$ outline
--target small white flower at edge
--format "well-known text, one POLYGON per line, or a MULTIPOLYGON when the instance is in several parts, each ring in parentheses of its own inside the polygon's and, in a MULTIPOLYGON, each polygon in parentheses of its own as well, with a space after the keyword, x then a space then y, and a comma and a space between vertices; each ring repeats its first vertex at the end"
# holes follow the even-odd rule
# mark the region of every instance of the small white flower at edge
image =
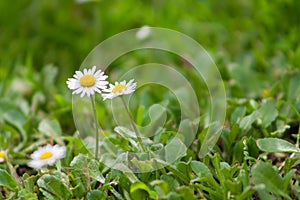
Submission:
POLYGON ((1 150, 0 153, 0 163, 3 163, 5 161, 6 157, 6 151, 5 150, 1 150))
POLYGON ((127 83, 126 82, 125 80, 119 83, 120 82, 115 82, 115 85, 111 84, 109 84, 109 88, 103 90, 102 96, 104 100, 108 99, 112 99, 118 96, 129 94, 134 92, 137 86, 137 84, 138 83, 134 82, 134 78, 127 83))
POLYGON ((65 158, 66 151, 66 147, 57 145, 51 146, 53 145, 48 144, 46 146, 40 147, 33 153, 31 155, 32 160, 30 162, 29 160, 28 166, 32 168, 39 169, 46 165, 48 165, 53 166, 56 161, 62 159, 64 156, 65 158))
POLYGON ((105 81, 108 77, 107 75, 104 75, 104 72, 100 70, 96 70, 97 66, 93 66, 92 69, 83 69, 83 73, 82 71, 76 71, 73 77, 74 78, 69 78, 66 83, 67 83, 69 89, 73 90, 73 94, 81 94, 80 96, 81 98, 85 96, 85 95, 89 96, 94 95, 96 91, 97 92, 101 94, 101 90, 105 89, 108 83, 109 82, 105 81))

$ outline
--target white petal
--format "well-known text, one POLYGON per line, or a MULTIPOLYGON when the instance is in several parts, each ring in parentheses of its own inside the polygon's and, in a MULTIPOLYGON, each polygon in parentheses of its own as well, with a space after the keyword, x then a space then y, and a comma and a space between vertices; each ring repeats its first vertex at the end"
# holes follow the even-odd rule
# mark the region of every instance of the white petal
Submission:
POLYGON ((72 78, 69 78, 67 82, 68 88, 73 90, 77 88, 78 88, 78 84, 79 84, 77 80, 72 78))
POLYGON ((78 76, 75 74, 74 73, 73 78, 78 79, 78 76))
POLYGON ((93 75, 96 77, 100 77, 103 76, 104 72, 103 72, 100 70, 96 71, 97 72, 93 75))
POLYGON ((105 86, 106 88, 107 83, 104 81, 100 81, 96 83, 95 86, 97 87, 100 86, 98 87, 102 86, 105 86))
POLYGON ((39 160, 31 160, 30 162, 29 160, 28 166, 32 168, 39 169, 45 165, 45 163, 39 160))
POLYGON ((99 78, 97 79, 101 80, 105 80, 109 77, 107 75, 103 75, 99 78))
POLYGON ((88 90, 86 95, 87 95, 89 98, 91 94, 90 91, 89 92, 88 90))
POLYGON ((100 89, 96 87, 94 90, 96 92, 100 94, 102 93, 100 89))
POLYGON ((45 160, 44 159, 45 164, 50 165, 50 166, 54 165, 54 163, 59 159, 56 159, 53 157, 45 160))
POLYGON ((78 94, 82 92, 84 90, 82 89, 84 88, 80 87, 72 92, 74 93, 72 94, 78 94))
POLYGON ((93 66, 91 72, 93 75, 95 72, 97 67, 95 66, 93 66))
POLYGON ((92 74, 92 69, 88 69, 87 75, 88 74, 92 74))
POLYGON ((80 71, 76 71, 75 73, 78 77, 79 80, 84 74, 80 71))

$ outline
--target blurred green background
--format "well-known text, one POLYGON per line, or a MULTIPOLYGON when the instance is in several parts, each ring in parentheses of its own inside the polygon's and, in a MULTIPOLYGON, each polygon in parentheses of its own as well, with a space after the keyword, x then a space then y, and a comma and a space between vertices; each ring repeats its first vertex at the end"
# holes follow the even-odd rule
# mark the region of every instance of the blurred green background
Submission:
MULTIPOLYGON (((146 0, 142 1, 132 0, 123 1, 119 0, 101 0, 97 1, 71 0, 24 0, 20 1, 0 1, 0 32, 1 78, 12 70, 13 66, 30 62, 35 69, 40 69, 47 64, 52 63, 60 68, 60 78, 64 78, 78 68, 85 57, 99 43, 109 37, 122 31, 146 25, 173 29, 189 35, 203 45, 212 55, 221 69, 226 66, 228 72, 229 65, 235 63, 246 65, 247 70, 254 71, 254 77, 261 72, 273 74, 275 67, 299 67, 300 55, 299 39, 300 19, 300 2, 296 0, 284 0, 267 1, 255 0, 251 1, 241 0, 213 1, 203 0, 182 0, 166 1, 156 0, 152 1, 146 0)), ((226 79, 226 74, 223 69, 223 75, 226 79)))

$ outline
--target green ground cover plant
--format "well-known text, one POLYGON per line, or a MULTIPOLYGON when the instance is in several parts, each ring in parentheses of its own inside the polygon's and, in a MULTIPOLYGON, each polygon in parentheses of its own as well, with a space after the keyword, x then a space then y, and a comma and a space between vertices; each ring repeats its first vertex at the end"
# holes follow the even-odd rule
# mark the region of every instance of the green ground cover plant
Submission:
MULTIPOLYGON (((194 0, 178 1, 108 1, 104 0, 92 1, 24 0, 13 3, 6 1, 0 1, 0 104, 0 199, 190 199, 300 199, 300 125, 300 48, 299 44, 300 26, 300 2, 296 0, 278 1, 198 1, 194 0), (89 151, 78 134, 72 115, 72 93, 68 88, 66 82, 80 66, 87 54, 100 42, 113 35, 125 30, 144 26, 144 25, 169 28, 187 34, 198 42, 209 52, 219 69, 226 89, 227 103, 225 124, 217 143, 205 157, 198 155, 207 130, 203 125, 206 116, 198 118, 200 122, 195 139, 187 149, 173 148, 182 155, 173 164, 161 169, 145 173, 124 172, 107 167, 89 151), (64 155, 52 165, 37 169, 30 167, 31 154, 47 144, 62 146, 64 155)), ((129 111, 136 124, 143 125, 149 123, 148 111, 153 104, 168 105, 166 123, 157 136, 149 138, 149 148, 158 149, 167 144, 176 133, 180 119, 179 102, 165 87, 154 86, 136 91, 136 99, 129 104, 129 111)), ((168 58, 166 62, 179 67, 182 74, 189 78, 191 84, 195 89, 201 108, 207 109, 209 105, 206 99, 209 94, 204 82, 195 76, 188 63, 170 53, 160 57, 159 53, 142 52, 133 53, 112 63, 106 74, 121 74, 131 66, 150 62, 154 59, 168 58)), ((138 142, 122 136, 127 134, 123 127, 117 128, 112 116, 105 108, 106 103, 96 96, 95 101, 98 120, 108 141, 122 149, 129 151, 135 151, 133 143, 138 142)), ((136 167, 145 169, 150 166, 145 162, 132 161, 136 167)), ((156 110, 155 115, 160 116, 160 112, 156 110)))

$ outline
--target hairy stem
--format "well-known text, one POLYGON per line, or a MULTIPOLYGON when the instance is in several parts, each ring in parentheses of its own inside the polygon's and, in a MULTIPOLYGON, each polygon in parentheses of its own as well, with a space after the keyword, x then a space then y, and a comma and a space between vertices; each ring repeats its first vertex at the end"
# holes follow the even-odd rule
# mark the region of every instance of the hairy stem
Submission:
POLYGON ((142 148, 142 149, 145 153, 147 151, 141 138, 141 134, 139 132, 138 128, 137 128, 132 116, 126 103, 123 97, 121 97, 123 104, 128 115, 130 119, 132 127, 133 128, 139 143, 142 148))
POLYGON ((93 112, 95 124, 96 132, 95 131, 96 136, 96 140, 95 153, 95 158, 98 159, 99 142, 99 134, 98 129, 99 131, 98 125, 97 114, 95 105, 95 101, 93 97, 94 96, 90 96, 91 101, 92 105, 93 112))

